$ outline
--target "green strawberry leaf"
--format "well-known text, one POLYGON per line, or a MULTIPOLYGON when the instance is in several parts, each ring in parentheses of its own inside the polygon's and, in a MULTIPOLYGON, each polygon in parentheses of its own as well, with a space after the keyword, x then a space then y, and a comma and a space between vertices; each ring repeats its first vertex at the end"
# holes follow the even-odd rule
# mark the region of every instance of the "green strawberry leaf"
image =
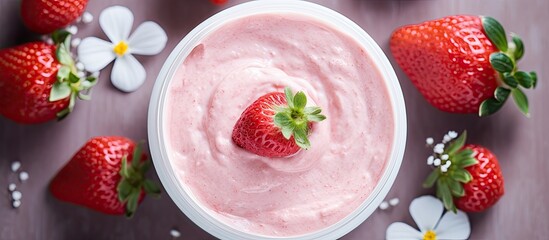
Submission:
POLYGON ((479 116, 481 117, 488 116, 498 111, 503 105, 503 103, 499 101, 494 98, 489 98, 482 102, 479 108, 479 116))
POLYGON ((70 34, 67 30, 63 29, 59 29, 59 30, 54 31, 51 36, 52 36, 52 39, 55 44, 59 44, 64 42, 65 40, 70 34))
POLYGON ((286 87, 284 91, 285 93, 286 100, 289 107, 291 109, 295 108, 294 103, 294 99, 293 95, 294 96, 291 89, 287 87, 286 87))
POLYGON ((133 169, 138 169, 140 165, 142 153, 141 143, 137 143, 134 148, 133 156, 131 161, 131 165, 133 169))
POLYGON ((68 79, 70 83, 78 83, 80 80, 81 79, 72 72, 69 73, 69 77, 68 79))
POLYGON ((497 87, 494 94, 495 99, 502 103, 503 103, 506 101, 510 94, 511 90, 508 89, 503 87, 497 87))
POLYGON ((513 52, 515 60, 517 61, 521 59, 523 57, 524 53, 524 46, 523 42, 519 36, 513 33, 511 33, 513 44, 514 42, 514 52, 513 52))
POLYGON ((456 139, 449 144, 445 151, 448 155, 452 155, 454 154, 463 147, 466 141, 467 135, 467 131, 463 131, 463 133, 456 139))
POLYGON ((525 116, 529 117, 529 107, 528 100, 525 94, 518 88, 516 88, 512 90, 512 95, 515 102, 519 109, 525 116))
POLYGON ((73 66, 74 64, 74 62, 69 51, 67 51, 67 48, 63 45, 65 44, 61 44, 57 47, 56 54, 57 59, 62 65, 69 66, 73 66))
POLYGON ((462 184, 455 180, 450 178, 448 178, 447 181, 449 188, 452 194, 457 197, 461 197, 465 195, 465 192, 463 187, 462 184))
POLYGON ((533 79, 532 79, 530 74, 522 71, 518 71, 515 73, 515 77, 520 85, 525 88, 528 88, 526 89, 533 87, 533 79))
POLYGON ((537 84, 537 73, 533 71, 531 73, 530 71, 530 76, 532 80, 532 82, 533 88, 536 88, 537 84))
POLYGON ((490 62, 493 68, 500 73, 511 72, 515 69, 515 64, 514 62, 509 56, 502 52, 495 52, 490 55, 490 62))
POLYGON ((482 16, 481 19, 484 30, 487 36, 490 40, 499 50, 504 51, 504 52, 508 50, 508 46, 507 39, 505 31, 503 27, 498 21, 491 17, 486 16, 482 16))
POLYGON ((307 100, 306 96, 303 92, 299 91, 294 97, 293 101, 294 103, 294 107, 297 108, 301 109, 305 108, 306 104, 307 104, 307 100))
POLYGON ((129 196, 132 191, 132 187, 130 183, 129 182, 125 180, 121 180, 117 186, 118 197, 120 201, 121 202, 125 202, 127 201, 129 196))
POLYGON ((502 79, 506 85, 507 83, 507 85, 512 88, 516 88, 518 86, 518 82, 514 75, 513 74, 509 72, 505 72, 504 74, 503 72, 503 77, 502 79))
POLYGON ((478 164, 478 160, 472 157, 468 158, 467 158, 463 160, 458 163, 458 167, 463 168, 464 168, 478 164))
POLYGON ((440 171, 436 170, 435 170, 433 171, 432 171, 423 183, 422 186, 425 188, 431 188, 436 182, 439 178, 440 174, 440 171))
POLYGON ((148 179, 146 179, 143 183, 143 187, 146 193, 149 194, 150 194, 155 197, 159 197, 161 192, 160 188, 157 185, 157 184, 152 181, 148 179))
POLYGON ((133 190, 128 197, 126 204, 126 217, 131 218, 137 210, 140 193, 141 190, 139 189, 137 190, 133 190))
POLYGON ((440 197, 441 198, 446 209, 452 211, 456 212, 456 208, 453 202, 453 197, 451 193, 451 191, 447 183, 443 181, 438 181, 437 184, 437 190, 439 191, 440 197))
POLYGON ((71 95, 72 91, 68 83, 69 82, 55 82, 52 87, 50 93, 49 101, 52 102, 57 101, 68 98, 71 95))
POLYGON ((69 66, 62 65, 59 69, 57 73, 57 79, 59 82, 63 82, 64 80, 69 78, 69 74, 71 73, 71 70, 69 66))
POLYGON ((453 175, 452 177, 456 180, 463 183, 467 183, 473 179, 472 175, 466 170, 462 169, 455 169, 457 170, 453 171, 453 175))

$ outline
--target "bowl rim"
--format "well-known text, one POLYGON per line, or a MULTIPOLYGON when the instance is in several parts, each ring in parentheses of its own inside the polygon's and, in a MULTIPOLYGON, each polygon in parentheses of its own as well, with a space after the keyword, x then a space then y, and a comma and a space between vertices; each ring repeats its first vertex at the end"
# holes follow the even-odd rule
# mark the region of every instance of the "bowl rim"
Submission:
POLYGON ((197 26, 182 39, 172 51, 163 65, 155 82, 149 105, 148 118, 148 138, 151 157, 160 180, 170 197, 184 214, 197 225, 207 232, 220 239, 338 239, 357 227, 368 218, 384 199, 394 182, 402 163, 406 142, 407 122, 403 94, 397 77, 387 57, 376 42, 358 25, 338 12, 323 6, 305 1, 285 0, 262 0, 243 3, 224 10, 210 17, 197 26), (377 67, 385 82, 393 109, 394 133, 390 156, 383 173, 376 186, 360 206, 347 216, 336 223, 320 230, 302 235, 285 237, 258 235, 236 229, 215 218, 207 207, 202 207, 195 197, 186 192, 191 190, 181 183, 171 165, 168 155, 164 137, 164 109, 169 85, 178 68, 183 62, 193 48, 205 37, 230 20, 262 13, 293 13, 304 14, 315 18, 349 35, 362 45, 377 67))

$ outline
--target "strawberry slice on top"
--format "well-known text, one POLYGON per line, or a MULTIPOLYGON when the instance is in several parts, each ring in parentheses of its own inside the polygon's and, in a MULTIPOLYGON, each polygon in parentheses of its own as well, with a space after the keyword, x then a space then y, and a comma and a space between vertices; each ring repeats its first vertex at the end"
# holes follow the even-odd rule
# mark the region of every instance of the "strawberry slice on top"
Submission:
POLYGON ((244 110, 233 129, 232 136, 233 142, 238 146, 258 155, 266 157, 284 157, 292 155, 296 153, 301 149, 308 149, 311 144, 308 138, 313 122, 318 122, 323 121, 327 117, 321 114, 321 108, 316 106, 307 106, 307 96, 301 91, 294 95, 290 88, 285 88, 284 93, 278 92, 271 92, 260 97, 244 110))

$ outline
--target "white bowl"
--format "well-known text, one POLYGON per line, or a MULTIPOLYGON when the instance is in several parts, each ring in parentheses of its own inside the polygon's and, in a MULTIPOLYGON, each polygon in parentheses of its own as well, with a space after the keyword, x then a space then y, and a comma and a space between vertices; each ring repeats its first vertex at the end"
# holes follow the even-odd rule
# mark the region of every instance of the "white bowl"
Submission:
POLYGON ((337 239, 348 233, 366 220, 385 198, 396 177, 402 161, 406 138, 406 115, 403 97, 398 80, 391 65, 386 56, 373 39, 355 23, 337 12, 322 6, 304 1, 282 0, 264 0, 249 2, 232 7, 217 14, 204 21, 183 38, 171 53, 162 68, 155 84, 150 102, 148 117, 148 130, 150 150, 154 164, 160 179, 168 194, 186 216, 203 229, 218 238, 225 239, 252 239, 256 240, 265 239, 337 239), (359 42, 371 57, 377 66, 387 85, 394 118, 394 140, 389 160, 385 168, 383 175, 370 195, 357 209, 340 221, 326 228, 300 236, 284 237, 277 237, 252 234, 231 227, 207 213, 204 206, 191 194, 191 190, 180 181, 171 165, 167 152, 167 146, 164 131, 164 110, 169 85, 178 68, 194 47, 200 43, 206 36, 229 20, 260 13, 274 13, 272 12, 304 14, 318 19, 348 34, 359 42))

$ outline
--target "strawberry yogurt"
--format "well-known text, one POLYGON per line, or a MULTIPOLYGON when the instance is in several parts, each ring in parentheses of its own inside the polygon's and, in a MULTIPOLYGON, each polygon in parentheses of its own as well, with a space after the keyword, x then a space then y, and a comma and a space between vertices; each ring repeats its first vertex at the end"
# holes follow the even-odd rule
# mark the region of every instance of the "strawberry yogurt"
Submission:
POLYGON ((380 179, 389 160, 394 136, 394 118, 389 94, 385 81, 371 58, 357 41, 334 27, 310 16, 290 13, 284 14, 262 13, 240 18, 226 23, 210 34, 196 46, 178 69, 169 86, 165 108, 164 129, 170 162, 181 182, 211 215, 236 229, 254 234, 285 237, 305 234, 321 230, 341 220, 359 207, 370 194, 380 179), (248 152, 236 146, 231 139, 232 129, 244 109, 261 95, 275 91, 282 91, 285 86, 306 92, 310 104, 320 106, 327 117, 325 121, 315 124, 310 139, 312 147, 288 158, 264 158, 248 152))

